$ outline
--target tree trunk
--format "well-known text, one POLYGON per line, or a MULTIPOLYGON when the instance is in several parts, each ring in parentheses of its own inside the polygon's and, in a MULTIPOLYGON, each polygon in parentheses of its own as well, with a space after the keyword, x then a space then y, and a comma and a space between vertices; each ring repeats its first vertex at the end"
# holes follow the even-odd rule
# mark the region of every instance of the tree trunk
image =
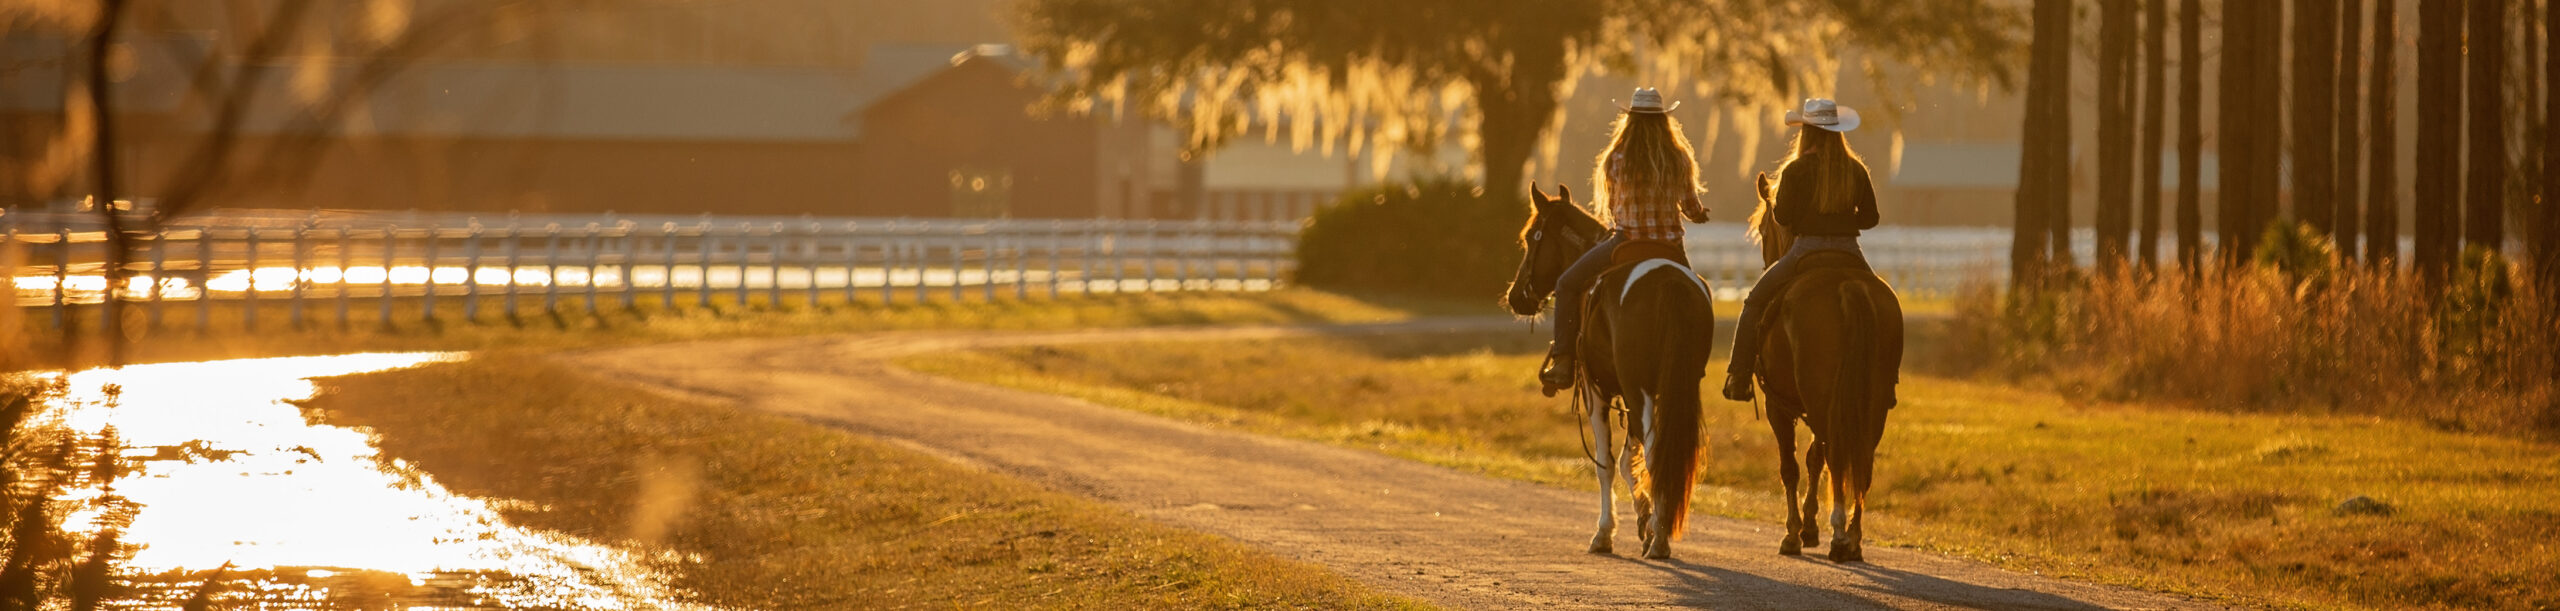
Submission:
POLYGON ((2259 176, 2255 176, 2259 133, 2251 121, 2260 121, 2270 114, 2257 84, 2259 68, 2261 7, 2272 2, 2240 2, 2224 4, 2222 63, 2219 79, 2217 167, 2220 181, 2217 212, 2218 258, 2225 266, 2236 266, 2247 261, 2255 233, 2250 229, 2257 207, 2265 204, 2257 199, 2259 176))
MULTIPOLYGON (((2533 267, 2542 280, 2545 299, 2560 299, 2560 89, 2544 93, 2543 138, 2541 200, 2538 210, 2540 231, 2533 236, 2533 267)), ((2544 35, 2543 84, 2546 88, 2560 84, 2560 19, 2551 14, 2556 7, 2547 5, 2544 16, 2544 35)))
POLYGON ((2329 235, 2333 227, 2335 154, 2334 76, 2336 69, 2337 0, 2295 0, 2296 14, 2293 31, 2291 121, 2293 158, 2291 182, 2294 218, 2321 235, 2329 235))
POLYGON ((2181 9, 2179 72, 2179 188, 2176 218, 2178 236, 2177 257, 2180 265, 2191 277, 2200 273, 2201 239, 2200 178, 2202 144, 2201 125, 2201 85, 2202 77, 2201 28, 2202 22, 2200 0, 2184 0, 2181 9))
POLYGON ((2095 266, 2103 273, 2116 273, 2126 262, 2129 251, 2134 166, 2131 158, 2133 151, 2132 71, 2136 32, 2133 0, 2100 0, 2101 14, 2099 56, 2097 67, 2097 109, 2098 185, 2095 221, 2097 248, 2095 266))
MULTIPOLYGON (((2253 116, 2247 124, 2255 133, 2251 138, 2256 142, 2250 174, 2256 190, 2253 194, 2254 205, 2249 208, 2251 215, 2243 229, 2244 248, 2240 254, 2245 258, 2252 255, 2263 232, 2280 219, 2280 204, 2283 200, 2279 179, 2282 174, 2284 122, 2261 116, 2253 116)), ((2279 2, 2251 2, 2258 14, 2254 19, 2255 34, 2253 94, 2250 99, 2277 104, 2283 90, 2283 7, 2279 2)))
MULTIPOLYGON (((94 209, 103 221, 105 238, 105 259, 99 337, 103 340, 108 366, 124 365, 125 335, 123 321, 124 309, 118 294, 128 282, 129 271, 126 264, 132 252, 123 217, 116 208, 120 149, 117 145, 112 98, 113 79, 109 75, 115 32, 123 16, 125 0, 105 0, 99 4, 99 17, 91 37, 87 69, 94 138, 91 151, 94 186, 94 209)), ((77 343, 65 329, 66 362, 78 358, 77 343)))
POLYGON ((1528 43, 1513 51, 1507 71, 1487 66, 1469 79, 1481 119, 1478 127, 1485 192, 1497 198, 1516 198, 1526 193, 1525 168, 1559 106, 1557 89, 1566 77, 1565 42, 1561 37, 1528 43))
POLYGON ((2379 268, 2390 269, 2403 260, 2399 248, 2396 148, 2396 108, 2395 55, 2399 42, 2395 0, 2380 0, 2375 3, 2373 28, 2370 96, 2371 106, 2369 158, 2370 170, 2368 192, 2365 257, 2379 268))
POLYGON ((2333 178, 2334 193, 2333 232, 2339 261, 2354 261, 2358 256, 2361 217, 2359 213, 2360 123, 2359 91, 2362 21, 2361 0, 2345 0, 2338 10, 2336 113, 2334 154, 2336 163, 2333 178))
POLYGON ((2484 247, 2495 253, 2502 247, 2502 225, 2507 163, 2506 128, 2501 87, 2505 65, 2505 0, 2470 0, 2466 46, 2469 58, 2468 85, 2468 149, 2464 240, 2467 246, 2484 247))
POLYGON ((2141 169, 2137 202, 2140 224, 2136 249, 2139 262, 2145 270, 2157 270, 2162 199, 2163 147, 2165 111, 2165 85, 2168 0, 2145 0, 2145 58, 2142 91, 2141 143, 2137 153, 2141 169))
POLYGON ((2416 241, 2414 260, 2420 273, 2432 282, 2442 280, 2457 249, 2461 210, 2460 203, 2461 107, 2463 2, 2454 1, 2419 3, 2418 88, 2416 166, 2413 170, 2416 241))
POLYGON ((2071 11, 2069 0, 2034 0, 2030 65, 2026 87, 2020 173, 2015 195, 2011 277, 2013 287, 2040 287, 2049 263, 2050 211, 2068 208, 2068 191, 2058 188, 2052 177, 2066 173, 2067 149, 2068 60, 2071 11))

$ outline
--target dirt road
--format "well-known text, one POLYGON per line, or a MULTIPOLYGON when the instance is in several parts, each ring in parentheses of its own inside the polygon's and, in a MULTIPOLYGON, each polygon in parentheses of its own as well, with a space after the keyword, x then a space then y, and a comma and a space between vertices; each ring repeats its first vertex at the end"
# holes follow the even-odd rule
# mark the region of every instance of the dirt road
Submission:
MULTIPOLYGON (((1639 608, 1681 606, 1723 609, 1989 608, 2003 609, 2194 608, 2209 605, 2158 594, 2036 577, 1920 552, 1870 546, 1866 565, 1775 555, 1777 529, 1765 524, 1701 516, 1693 521, 1672 562, 1582 553, 1596 514, 1591 493, 1489 478, 1366 452, 1203 427, 1068 399, 933 378, 895 368, 887 360, 916 352, 974 347, 1112 341, 1238 339, 1327 334, 1454 332, 1517 325, 1508 321, 1469 319, 1390 324, 1275 328, 1150 329, 1051 333, 908 333, 674 344, 579 353, 564 357, 601 375, 685 395, 734 402, 887 439, 972 466, 1013 475, 1117 505, 1155 520, 1232 538, 1321 565, 1378 587, 1459 608, 1639 608)), ((1637 548, 1632 524, 1621 522, 1618 548, 1628 555, 1637 548)))

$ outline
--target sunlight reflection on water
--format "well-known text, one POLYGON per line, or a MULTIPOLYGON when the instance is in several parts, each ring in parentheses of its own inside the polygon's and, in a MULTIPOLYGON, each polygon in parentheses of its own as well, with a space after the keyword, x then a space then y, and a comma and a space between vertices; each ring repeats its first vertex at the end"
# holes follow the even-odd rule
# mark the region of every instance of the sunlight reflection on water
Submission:
MULTIPOLYGON (((339 601, 365 608, 413 605, 565 609, 687 608, 647 564, 681 559, 643 556, 554 534, 510 527, 487 501, 458 496, 401 461, 381 456, 364 431, 309 423, 293 402, 310 398, 316 389, 310 379, 465 359, 462 353, 379 353, 145 365, 70 373, 69 395, 53 416, 77 430, 94 431, 111 424, 142 465, 140 472, 115 482, 116 491, 143 505, 123 539, 144 545, 124 568, 127 575, 173 575, 232 565, 237 576, 260 583, 236 584, 269 603, 339 601), (122 389, 111 409, 104 388, 111 384, 122 389), (361 603, 330 589, 364 590, 361 603)), ((71 517, 73 530, 89 529, 80 515, 71 517)))

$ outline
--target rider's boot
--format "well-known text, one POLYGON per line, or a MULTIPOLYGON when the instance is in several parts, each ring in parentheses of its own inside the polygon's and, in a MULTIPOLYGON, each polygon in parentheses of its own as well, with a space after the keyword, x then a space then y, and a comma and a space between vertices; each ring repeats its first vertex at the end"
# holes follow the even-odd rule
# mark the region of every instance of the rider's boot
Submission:
POLYGON ((1559 391, 1572 388, 1575 383, 1575 355, 1569 350, 1560 350, 1551 343, 1550 351, 1544 362, 1544 367, 1538 374, 1544 396, 1552 397, 1559 391))

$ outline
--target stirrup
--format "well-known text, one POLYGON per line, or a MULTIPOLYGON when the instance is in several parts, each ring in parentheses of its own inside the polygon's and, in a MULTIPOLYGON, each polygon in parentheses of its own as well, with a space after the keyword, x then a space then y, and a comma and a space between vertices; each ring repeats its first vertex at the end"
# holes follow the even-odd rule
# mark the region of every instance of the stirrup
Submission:
POLYGON ((1575 384, 1575 375, 1571 368, 1573 361, 1569 358, 1559 358, 1556 352, 1551 351, 1542 362, 1538 377, 1541 384, 1542 396, 1553 397, 1560 391, 1573 388, 1575 384))

